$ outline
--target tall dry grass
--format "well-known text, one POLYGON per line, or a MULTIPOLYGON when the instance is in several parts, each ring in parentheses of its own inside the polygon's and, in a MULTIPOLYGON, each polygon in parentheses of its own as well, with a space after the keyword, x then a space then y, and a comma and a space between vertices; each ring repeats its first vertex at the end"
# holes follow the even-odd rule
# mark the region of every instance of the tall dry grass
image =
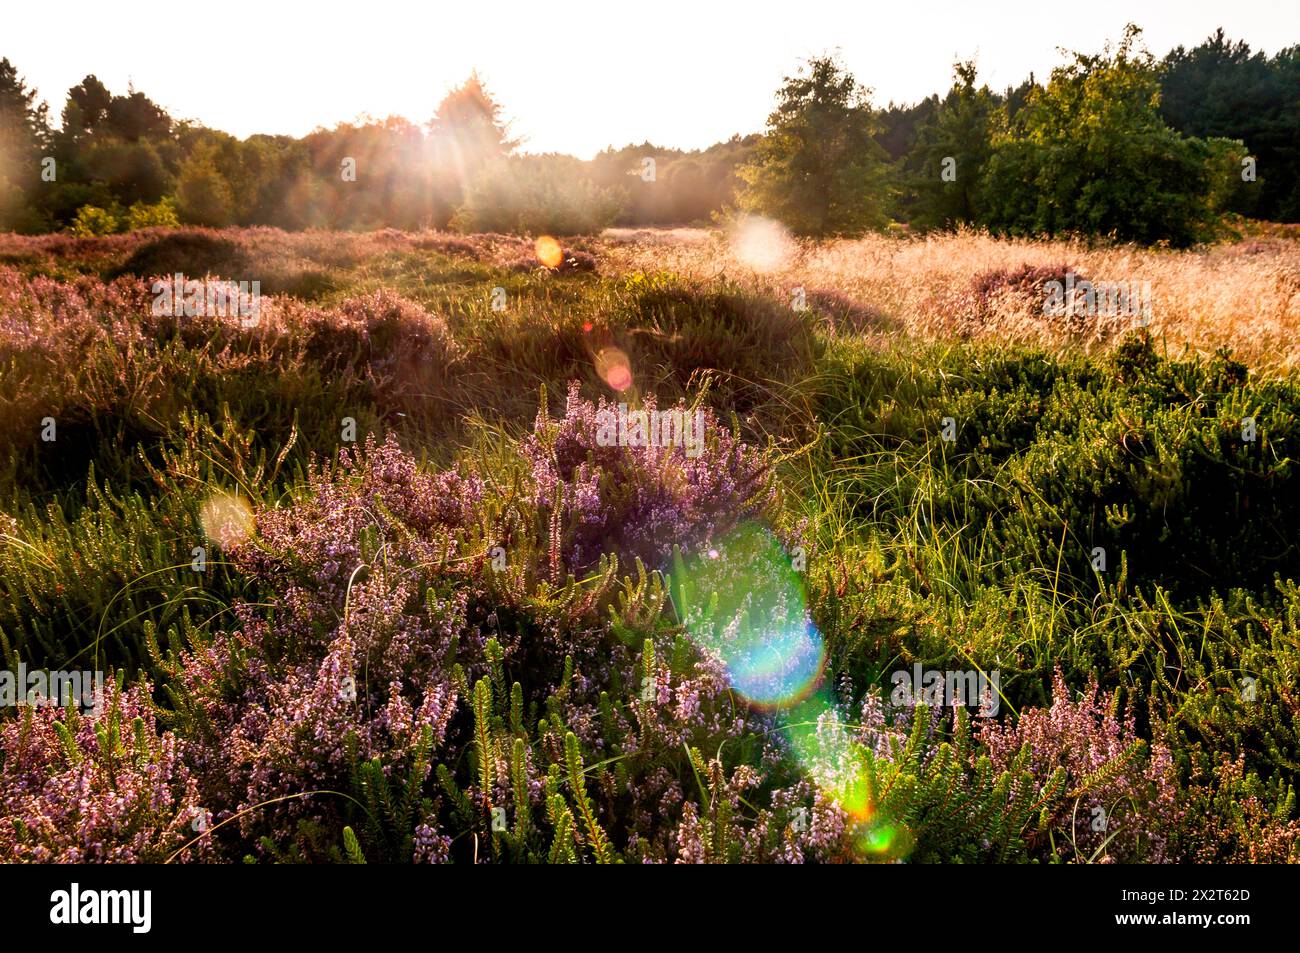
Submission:
POLYGON ((1101 317, 1065 320, 1044 315, 1042 292, 1013 289, 991 294, 978 288, 978 277, 1001 271, 1011 274, 1027 266, 1075 273, 1094 282, 1150 284, 1151 331, 1175 353, 1185 346, 1205 354, 1227 345, 1243 360, 1260 369, 1288 369, 1300 365, 1300 241, 1286 237, 1265 237, 1182 252, 1125 245, 1092 247, 1077 241, 1005 240, 973 231, 917 237, 876 236, 819 243, 802 243, 765 237, 770 246, 754 257, 753 242, 738 242, 733 234, 678 230, 655 233, 606 233, 601 246, 602 270, 669 270, 700 278, 722 275, 792 298, 801 287, 810 305, 828 314, 844 330, 879 336, 902 334, 923 338, 984 337, 1049 346, 1105 347, 1134 326, 1132 317, 1101 317))

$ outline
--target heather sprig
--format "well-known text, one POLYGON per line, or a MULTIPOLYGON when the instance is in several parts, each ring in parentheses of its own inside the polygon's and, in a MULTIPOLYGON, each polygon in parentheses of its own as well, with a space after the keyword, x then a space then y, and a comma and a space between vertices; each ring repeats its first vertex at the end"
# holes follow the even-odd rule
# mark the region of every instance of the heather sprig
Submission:
POLYGON ((170 732, 159 734, 147 683, 125 684, 121 677, 106 689, 98 710, 81 713, 72 707, 27 707, 0 725, 0 855, 7 861, 70 863, 163 862, 182 846, 193 843, 186 860, 210 859, 214 854, 210 841, 200 833, 213 806, 203 801, 196 773, 186 759, 184 741, 170 732))

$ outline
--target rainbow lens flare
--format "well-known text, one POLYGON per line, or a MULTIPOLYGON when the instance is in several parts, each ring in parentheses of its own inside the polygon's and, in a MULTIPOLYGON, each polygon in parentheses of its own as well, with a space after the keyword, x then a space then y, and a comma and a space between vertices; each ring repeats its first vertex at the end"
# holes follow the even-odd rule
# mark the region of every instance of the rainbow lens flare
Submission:
POLYGON ((789 707, 808 695, 820 679, 825 661, 824 643, 807 613, 802 583, 777 539, 763 527, 747 524, 711 549, 688 558, 679 556, 674 574, 675 598, 691 639, 723 664, 734 689, 753 705, 767 709, 789 707))
POLYGON ((880 859, 899 858, 906 855, 913 845, 913 839, 909 831, 900 825, 881 821, 861 824, 856 832, 856 847, 864 854, 880 859))
POLYGON ((878 861, 903 857, 912 843, 906 829, 877 814, 875 759, 843 721, 830 693, 822 686, 826 660, 825 645, 808 612, 802 580, 779 541, 767 528, 747 523, 709 549, 690 556, 676 556, 672 582, 674 599, 689 635, 696 644, 722 663, 732 686, 750 705, 776 713, 776 729, 787 739, 793 756, 826 796, 838 804, 852 821, 854 843, 862 855, 878 861))

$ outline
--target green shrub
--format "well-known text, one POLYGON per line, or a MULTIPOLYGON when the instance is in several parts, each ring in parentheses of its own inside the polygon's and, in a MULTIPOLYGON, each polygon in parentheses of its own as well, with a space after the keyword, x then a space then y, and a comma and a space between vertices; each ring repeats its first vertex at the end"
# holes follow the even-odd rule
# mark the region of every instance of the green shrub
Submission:
POLYGON ((177 228, 180 224, 176 213, 174 200, 169 197, 165 197, 151 205, 140 202, 133 203, 127 212, 125 227, 128 231, 152 227, 177 228))
POLYGON ((115 207, 103 208, 91 205, 84 205, 78 211, 69 231, 80 237, 92 237, 113 234, 122 228, 121 210, 115 207))
MULTIPOLYGON (((1124 560, 1131 583, 1155 583, 1188 600, 1221 590, 1225 581, 1257 591, 1268 588, 1275 574, 1300 577, 1300 553, 1284 528, 1300 522, 1300 481, 1294 461, 1300 457, 1300 385, 1290 380, 1255 380, 1225 353, 1210 361, 1175 360, 1157 354, 1148 334, 1133 335, 1105 362, 988 346, 957 350, 937 348, 905 356, 857 350, 824 381, 821 415, 827 424, 827 451, 838 460, 893 453, 895 460, 887 491, 892 507, 926 506, 932 518, 969 539, 984 537, 1001 555, 990 583, 1047 568, 1065 589, 1095 593, 1094 549, 1103 548, 1110 579, 1124 560), (944 419, 950 419, 952 441, 944 440, 944 419)), ((865 492, 859 508, 884 506, 876 492, 865 492)), ((881 475, 859 470, 863 483, 874 485, 881 475)))

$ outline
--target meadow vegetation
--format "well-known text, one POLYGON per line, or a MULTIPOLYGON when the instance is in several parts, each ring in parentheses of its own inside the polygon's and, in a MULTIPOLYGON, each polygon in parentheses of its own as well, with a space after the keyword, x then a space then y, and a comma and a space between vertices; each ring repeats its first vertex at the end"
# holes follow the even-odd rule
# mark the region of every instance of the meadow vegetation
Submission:
POLYGON ((1070 53, 1048 78, 995 92, 962 62, 946 95, 882 109, 836 56, 814 57, 782 82, 765 130, 692 152, 636 143, 591 158, 526 154, 478 74, 444 96, 427 122, 367 119, 306 135, 234 137, 169 115, 139 90, 115 95, 92 75, 68 91, 59 128, 8 59, 0 60, 0 810, 0 859, 21 861, 302 862, 1279 862, 1300 860, 1295 782, 1300 759, 1300 271, 1295 111, 1300 46, 1265 56, 1217 35, 1157 60, 1133 27, 1097 54, 1070 53), (11 672, 104 672, 100 696, 31 705, 11 672))
POLYGON ((608 861, 1300 861, 1295 789, 1300 705, 1300 382, 1294 374, 1297 270, 1294 238, 1279 233, 1192 251, 992 239, 982 233, 780 245, 775 267, 756 271, 734 234, 695 232, 596 235, 567 243, 557 264, 538 265, 533 242, 502 234, 153 229, 99 238, 0 236, 0 646, 6 666, 107 669, 113 687, 99 712, 19 705, 0 721, 0 852, 7 860, 604 862, 608 861), (1150 326, 1044 320, 1043 274, 1114 275, 1119 265, 1155 285, 1150 326), (155 315, 150 279, 176 273, 262 280, 261 320, 155 315), (820 645, 814 707, 800 694, 735 680, 758 618, 820 645), (603 442, 600 415, 610 401, 701 410, 707 439, 701 452, 603 442), (890 674, 914 666, 1000 673, 997 717, 962 706, 894 704, 890 674), (632 384, 611 390, 607 355, 622 354, 632 384))

